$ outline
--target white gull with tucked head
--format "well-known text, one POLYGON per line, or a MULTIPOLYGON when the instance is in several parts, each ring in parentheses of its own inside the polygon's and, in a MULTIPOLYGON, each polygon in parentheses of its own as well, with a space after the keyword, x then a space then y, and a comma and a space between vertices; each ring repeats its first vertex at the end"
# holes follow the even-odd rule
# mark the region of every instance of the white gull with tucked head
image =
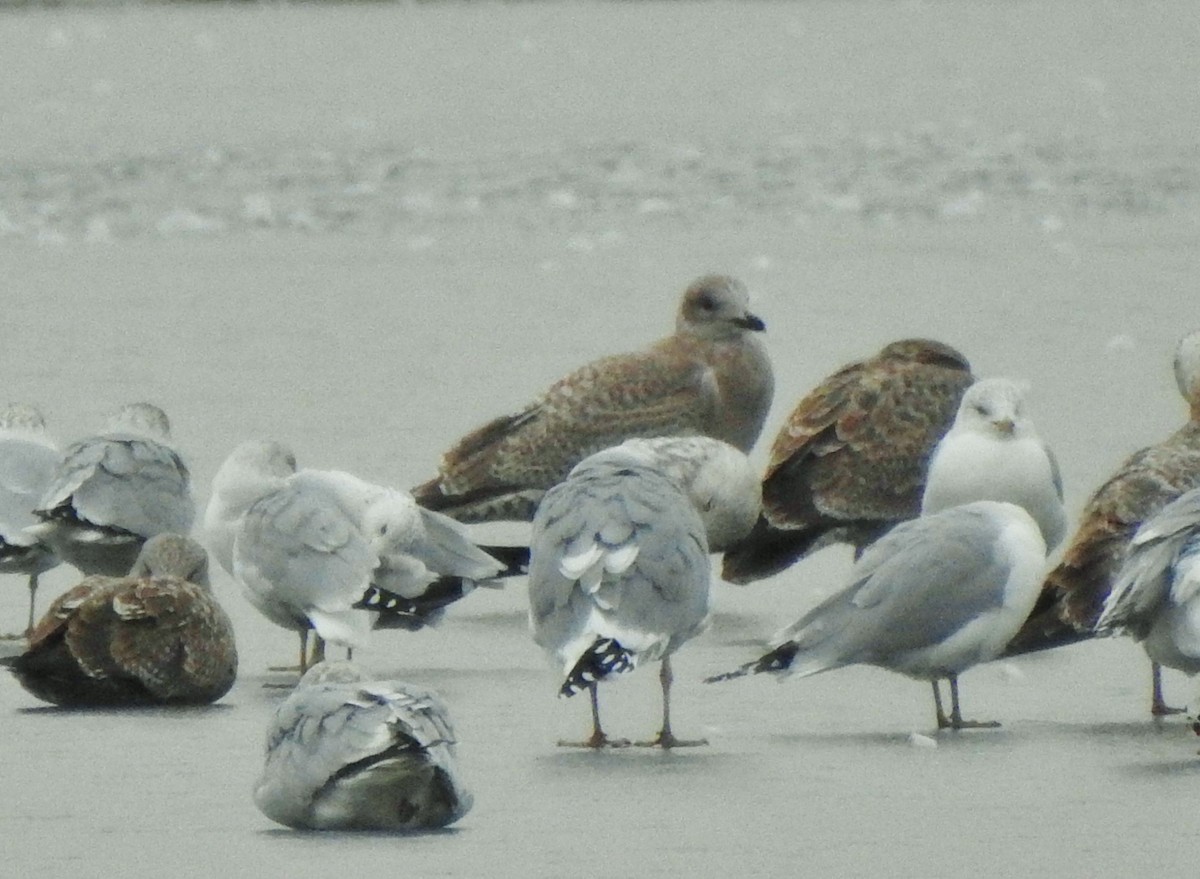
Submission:
POLYGON ((462 521, 529 520, 544 492, 565 478, 572 467, 588 455, 634 437, 698 434, 721 439, 748 453, 758 437, 772 401, 773 377, 767 353, 759 337, 765 324, 750 311, 746 287, 731 277, 715 275, 698 279, 685 290, 677 314, 675 333, 640 351, 603 358, 582 367, 558 381, 532 403, 513 414, 497 418, 464 437, 442 457, 438 476, 413 490, 418 502, 462 521))
POLYGON ((473 799, 460 782, 455 753, 455 736, 444 703, 434 692, 397 681, 373 680, 349 663, 319 663, 306 673, 294 691, 277 709, 267 736, 265 767, 254 789, 254 802, 269 819, 296 829, 408 831, 445 827, 467 814, 473 799))

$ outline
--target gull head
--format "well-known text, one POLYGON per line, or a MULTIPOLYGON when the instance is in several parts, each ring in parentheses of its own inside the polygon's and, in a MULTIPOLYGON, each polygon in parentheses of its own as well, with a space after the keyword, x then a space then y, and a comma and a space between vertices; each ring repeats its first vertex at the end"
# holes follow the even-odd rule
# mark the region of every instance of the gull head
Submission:
POLYGON ((744 285, 732 277, 721 275, 709 275, 697 279, 684 292, 677 317, 676 328, 678 333, 694 335, 705 338, 729 338, 748 332, 762 332, 766 326, 760 318, 749 311, 749 295, 744 285))
POLYGON ((1174 361, 1174 370, 1178 387, 1182 395, 1190 404, 1194 413, 1200 414, 1200 330, 1195 330, 1184 336, 1178 344, 1174 361))
POLYGON ((972 385, 963 396, 953 427, 954 431, 972 431, 987 434, 1002 439, 1027 435, 1032 428, 1025 412, 1024 401, 1027 390, 1025 383, 1002 378, 983 379, 972 385))

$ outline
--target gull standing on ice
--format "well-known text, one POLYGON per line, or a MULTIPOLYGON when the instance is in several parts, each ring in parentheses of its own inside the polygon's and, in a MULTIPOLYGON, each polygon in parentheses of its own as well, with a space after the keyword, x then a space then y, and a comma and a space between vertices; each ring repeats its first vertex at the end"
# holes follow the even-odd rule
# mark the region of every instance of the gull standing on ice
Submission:
POLYGON ((576 467, 565 481, 551 489, 541 502, 533 522, 529 578, 530 620, 534 639, 561 669, 565 679, 559 693, 567 697, 588 689, 591 701, 593 732, 582 745, 595 748, 626 742, 608 740, 600 724, 596 685, 609 676, 657 660, 661 662, 662 726, 658 736, 648 744, 665 748, 704 743, 677 740, 670 725, 671 653, 707 626, 710 613, 710 565, 703 521, 677 483, 659 471, 637 463, 588 460, 576 467))
POLYGON ((997 657, 1029 612, 1037 596, 1047 548, 1037 524, 1023 508, 1004 502, 976 501, 902 523, 865 549, 856 563, 845 588, 825 600, 776 637, 772 651, 732 672, 708 679, 712 682, 763 672, 808 676, 854 664, 874 665, 932 683, 938 728, 994 727, 998 723, 963 720, 956 679, 964 670, 997 657), (942 678, 949 681, 951 712, 946 715, 938 683, 942 678))
POLYGON ((917 338, 891 342, 872 358, 849 364, 824 380, 797 405, 774 441, 762 486, 763 514, 751 534, 724 554, 722 576, 731 582, 746 583, 778 573, 815 550, 834 542, 851 543, 858 552, 899 522, 918 516, 929 460, 934 447, 951 424, 963 393, 973 381, 968 361, 960 352, 940 342, 917 338))
POLYGON ((149 403, 128 404, 111 417, 102 433, 78 441, 68 448, 50 486, 34 510, 41 522, 29 530, 53 548, 60 558, 86 574, 121 576, 129 571, 146 539, 161 533, 189 534, 195 513, 188 470, 171 444, 169 423, 164 411, 149 403))
POLYGON ((276 710, 267 738, 265 767, 254 789, 254 802, 269 819, 296 829, 407 831, 445 827, 465 815, 473 803, 458 777, 454 733, 444 704, 435 693, 402 682, 371 680, 349 662, 324 662, 307 671, 294 691, 276 710))
POLYGON ((1141 643, 1152 662, 1193 675, 1200 671, 1200 492, 1200 488, 1188 491, 1142 524, 1131 540, 1126 560, 1118 574, 1096 626, 1099 635, 1128 633, 1141 643))
POLYGON ((675 333, 638 352, 607 357, 591 363, 562 378, 534 402, 514 414, 497 418, 466 436, 443 456, 437 477, 413 489, 418 503, 463 521, 530 520, 543 493, 566 477, 571 468, 586 456, 632 437, 698 434, 721 439, 748 453, 758 437, 772 400, 773 377, 768 356, 758 334, 765 328, 761 319, 749 312, 746 288, 734 278, 714 275, 697 279, 684 292, 677 316, 675 333))
POLYGON ((929 467, 926 489, 922 501, 922 513, 930 513, 977 500, 1005 501, 1023 507, 1037 522, 1048 550, 1057 546, 1067 531, 1061 478, 1056 458, 1050 448, 1042 441, 1025 410, 1026 386, 1008 379, 996 378, 977 381, 963 396, 955 421, 934 451, 929 467))
MULTIPOLYGON (((1159 444, 1142 449, 1130 456, 1087 502, 1080 517, 1080 523, 1057 566, 1048 575, 1032 613, 1007 649, 1007 656, 1066 645, 1090 638, 1137 528, 1174 499, 1200 485, 1200 331, 1193 331, 1181 339, 1176 350, 1174 369, 1178 387, 1189 407, 1189 419, 1182 427, 1159 444)), ((1152 665, 1152 714, 1175 713, 1163 700, 1160 667, 1152 665)))
POLYGON ((28 575, 29 605, 27 631, 32 630, 35 618, 35 599, 39 575, 57 565, 60 560, 45 542, 24 530, 38 521, 33 511, 49 485, 62 455, 47 433, 42 415, 36 408, 23 404, 11 404, 0 411, 0 573, 28 575))
POLYGON ((235 576, 251 603, 273 623, 300 633, 301 669, 305 669, 308 631, 313 628, 321 639, 351 648, 363 645, 371 627, 415 629, 437 621, 449 604, 467 594, 476 584, 502 574, 503 566, 472 543, 458 523, 417 506, 409 494, 376 485, 340 471, 296 470, 295 456, 282 443, 252 440, 234 449, 216 474, 205 518, 207 537, 218 560, 235 576))
POLYGON ((69 706, 102 706, 212 703, 228 692, 236 677, 237 657, 232 624, 208 587, 206 552, 195 541, 181 535, 163 534, 147 540, 127 577, 90 576, 55 600, 31 634, 28 651, 6 661, 25 689, 43 701, 69 706))

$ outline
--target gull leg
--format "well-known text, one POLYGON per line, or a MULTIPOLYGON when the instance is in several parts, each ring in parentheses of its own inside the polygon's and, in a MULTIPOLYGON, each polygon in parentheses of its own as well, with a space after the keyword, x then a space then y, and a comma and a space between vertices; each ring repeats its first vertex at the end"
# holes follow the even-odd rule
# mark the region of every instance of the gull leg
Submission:
POLYGON ((958 691, 957 675, 952 675, 948 677, 951 695, 951 704, 950 727, 956 730, 974 728, 998 728, 1001 723, 994 721, 980 721, 964 720, 961 715, 958 691))
POLYGON ((670 663, 670 657, 666 656, 660 663, 660 681, 662 689, 663 704, 662 715, 662 727, 656 738, 648 742, 638 742, 639 746, 669 748, 699 746, 708 744, 707 740, 682 740, 677 738, 671 730, 669 701, 671 684, 673 680, 673 675, 670 663))
POLYGON ((1152 699, 1151 714, 1155 717, 1160 717, 1183 713, 1185 709, 1178 708, 1167 705, 1163 696, 1162 679, 1162 666, 1156 662, 1151 662, 1152 680, 1152 699))
POLYGON ((935 706, 937 725, 938 730, 952 727, 951 720, 947 717, 944 711, 938 678, 931 681, 935 706))
POLYGON ((591 709, 593 731, 589 738, 581 742, 576 742, 561 740, 556 744, 561 747, 582 747, 596 749, 601 749, 607 747, 626 747, 631 743, 624 739, 609 740, 603 732, 600 721, 598 702, 598 684, 595 680, 588 684, 591 709))
POLYGON ((18 640, 23 638, 28 639, 33 631, 35 620, 35 595, 38 584, 38 574, 32 574, 29 578, 28 586, 30 595, 27 627, 23 632, 19 632, 0 634, 0 640, 18 640))

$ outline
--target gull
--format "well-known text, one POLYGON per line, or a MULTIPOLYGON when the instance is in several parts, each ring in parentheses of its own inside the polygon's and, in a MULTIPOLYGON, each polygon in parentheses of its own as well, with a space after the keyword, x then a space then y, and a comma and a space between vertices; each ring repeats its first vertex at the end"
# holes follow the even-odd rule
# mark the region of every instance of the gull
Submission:
POLYGON ((300 633, 302 672, 307 664, 307 639, 310 628, 321 638, 351 648, 360 647, 373 627, 415 629, 436 622, 449 604, 467 594, 475 585, 504 573, 504 566, 475 545, 457 522, 417 506, 410 494, 370 483, 342 471, 297 470, 295 456, 285 444, 271 441, 247 441, 233 450, 216 474, 204 520, 207 539, 218 561, 238 581, 250 603, 275 624, 300 633))
POLYGON ((534 639, 563 671, 560 695, 569 696, 586 689, 591 698, 592 734, 582 745, 594 748, 628 743, 623 740, 608 740, 600 723, 597 689, 600 681, 648 662, 659 661, 662 696, 662 726, 656 738, 645 744, 667 748, 704 743, 677 739, 670 724, 671 653, 706 627, 710 614, 710 565, 703 521, 676 481, 647 465, 599 460, 582 463, 561 483, 546 493, 533 519, 529 579, 530 621, 534 639))
POLYGON ((50 546, 60 558, 86 574, 123 575, 130 569, 146 539, 161 533, 188 534, 195 514, 188 469, 171 444, 169 422, 162 409, 147 403, 128 404, 110 417, 102 433, 78 441, 68 447, 49 487, 34 510, 41 522, 27 530, 50 546))
POLYGON ((43 540, 24 530, 38 522, 33 510, 49 485, 61 456, 55 444, 47 434, 42 414, 33 406, 13 403, 0 410, 0 573, 15 573, 28 575, 29 605, 27 631, 32 630, 35 618, 35 598, 40 574, 56 566, 60 560, 43 540))
POLYGON ((1049 551, 1058 545, 1067 531, 1061 478, 1057 461, 1051 449, 1042 441, 1025 409, 1026 385, 1002 377, 977 381, 963 396, 953 425, 937 445, 929 465, 926 488, 922 498, 921 513, 929 513, 977 500, 1005 501, 1022 507, 1036 520, 1049 551))
POLYGON ((1142 524, 1131 539, 1126 559, 1118 573, 1095 628, 1099 635, 1128 633, 1141 643, 1152 662, 1193 675, 1200 671, 1200 487, 1184 493, 1142 524))
POLYGON ((774 673, 804 677, 851 665, 867 663, 932 683, 938 728, 995 727, 998 723, 963 720, 959 701, 958 676, 975 665, 998 656, 1027 615, 1037 597, 1046 551, 1040 528, 1023 508, 1006 502, 977 501, 901 523, 863 551, 843 589, 823 601, 775 638, 770 652, 730 673, 709 678, 709 683, 756 673, 774 673), (945 713, 938 681, 949 681, 951 712, 945 713))
POLYGON ((24 688, 41 700, 65 706, 104 706, 211 703, 228 693, 236 678, 237 656, 232 624, 208 586, 206 553, 198 543, 181 535, 163 534, 146 541, 127 577, 90 576, 55 600, 31 634, 26 653, 6 661, 24 688))
MULTIPOLYGON (((1173 365, 1178 388, 1190 408, 1189 419, 1181 428, 1161 442, 1131 454, 1085 504, 1077 530, 1068 543, 1057 566, 1045 577, 1042 592, 1031 614, 1006 651, 1007 656, 1071 644, 1094 636, 1096 623, 1126 555, 1129 543, 1140 525, 1189 489, 1200 487, 1200 331, 1193 331, 1179 340, 1173 365)), ((1152 714, 1175 713, 1163 700, 1160 668, 1152 663, 1152 714)))
POLYGON ((516 413, 492 420, 463 438, 443 456, 437 477, 412 490, 419 504, 467 522, 531 519, 541 496, 586 456, 632 437, 696 434, 719 438, 748 453, 759 435, 772 400, 773 376, 766 350, 757 335, 765 328, 761 319, 749 312, 745 286, 731 277, 715 275, 699 278, 686 289, 679 306, 675 333, 638 352, 607 357, 585 365, 556 382, 536 400, 516 413))
POLYGON ((399 681, 372 680, 353 664, 323 662, 306 671, 295 690, 277 707, 267 737, 265 766, 253 792, 256 805, 271 820, 296 829, 407 831, 445 827, 461 818, 472 806, 472 798, 462 785, 456 765, 455 737, 444 703, 436 693, 399 681))
POLYGON ((828 377, 799 402, 776 437, 762 482, 763 514, 750 535, 724 553, 722 577, 730 582, 745 583, 776 574, 817 549, 835 542, 851 543, 857 553, 896 524, 918 516, 929 459, 934 447, 952 423, 961 397, 973 380, 968 360, 951 346, 929 339, 911 338, 891 342, 871 358, 849 364, 828 377))

